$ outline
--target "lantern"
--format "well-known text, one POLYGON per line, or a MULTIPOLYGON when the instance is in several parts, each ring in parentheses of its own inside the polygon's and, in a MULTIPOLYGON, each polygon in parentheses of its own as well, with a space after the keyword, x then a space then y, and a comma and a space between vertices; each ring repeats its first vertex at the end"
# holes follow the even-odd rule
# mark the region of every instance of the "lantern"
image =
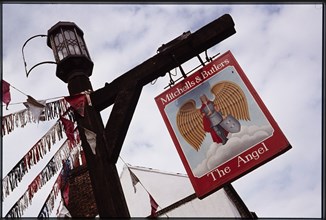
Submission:
POLYGON ((47 44, 53 51, 54 55, 57 65, 56 75, 62 80, 67 83, 71 80, 70 79, 76 76, 81 75, 91 76, 93 68, 93 62, 92 62, 83 37, 83 32, 75 23, 71 22, 59 22, 48 30, 47 40, 47 44))

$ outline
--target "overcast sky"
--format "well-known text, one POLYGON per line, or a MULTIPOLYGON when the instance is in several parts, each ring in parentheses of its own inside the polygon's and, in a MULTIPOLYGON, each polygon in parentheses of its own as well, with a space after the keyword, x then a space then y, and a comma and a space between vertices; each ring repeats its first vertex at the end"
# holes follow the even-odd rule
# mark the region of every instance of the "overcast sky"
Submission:
MULTIPOLYGON (((226 13, 230 14, 234 20, 237 33, 207 51, 210 56, 230 50, 233 54, 290 143, 293 148, 287 152, 232 183, 234 187, 249 209, 261 217, 321 217, 321 193, 322 99, 322 12, 323 8, 321 4, 242 5, 200 4, 126 4, 120 5, 106 4, 3 4, 2 38, 3 54, 2 61, 3 79, 16 88, 38 100, 69 96, 67 85, 55 76, 55 65, 50 64, 37 67, 26 77, 22 56, 22 46, 27 39, 38 34, 47 34, 48 29, 59 21, 73 21, 84 31, 84 38, 94 65, 93 74, 90 78, 94 90, 102 88, 105 82, 109 82, 156 54, 156 50, 163 44, 188 31, 193 32, 226 13)), ((167 75, 158 79, 154 85, 149 84, 144 87, 122 148, 120 156, 130 165, 149 167, 164 171, 186 173, 154 100, 170 82, 167 75)), ((23 128, 17 128, 11 133, 3 137, 2 173, 4 177, 56 121, 52 120, 48 122, 32 123, 23 128)), ((46 38, 35 38, 25 46, 25 56, 28 68, 42 61, 54 61, 52 51, 46 44, 46 38)), ((53 155, 60 145, 58 141, 54 149, 29 172, 19 186, 3 203, 3 217, 26 190, 28 185, 53 155)), ((24 213, 25 217, 37 216, 52 186, 54 178, 35 196, 32 204, 24 213)), ((8 111, 3 106, 3 116, 25 108, 23 104, 13 104, 26 101, 26 96, 11 87, 11 104, 8 111)), ((106 124, 112 106, 101 112, 104 124, 106 124)), ((200 65, 197 59, 184 67, 192 66, 200 65)), ((117 165, 120 173, 123 165, 120 159, 117 165)))

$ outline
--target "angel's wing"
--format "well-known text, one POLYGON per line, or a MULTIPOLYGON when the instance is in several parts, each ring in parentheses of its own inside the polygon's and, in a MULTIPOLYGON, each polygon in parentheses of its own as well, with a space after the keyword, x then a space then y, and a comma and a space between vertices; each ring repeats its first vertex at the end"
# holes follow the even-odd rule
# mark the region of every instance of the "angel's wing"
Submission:
POLYGON ((236 84, 232 82, 228 81, 221 81, 213 86, 211 89, 212 92, 215 96, 214 102, 221 110, 222 114, 226 116, 226 115, 230 114, 234 117, 239 120, 250 120, 250 117, 248 108, 248 104, 245 96, 241 88, 236 84))
POLYGON ((205 137, 205 132, 203 127, 202 118, 203 117, 199 109, 196 109, 195 101, 191 99, 182 105, 179 110, 177 114, 176 119, 177 125, 180 132, 184 139, 197 151, 198 151, 205 137))

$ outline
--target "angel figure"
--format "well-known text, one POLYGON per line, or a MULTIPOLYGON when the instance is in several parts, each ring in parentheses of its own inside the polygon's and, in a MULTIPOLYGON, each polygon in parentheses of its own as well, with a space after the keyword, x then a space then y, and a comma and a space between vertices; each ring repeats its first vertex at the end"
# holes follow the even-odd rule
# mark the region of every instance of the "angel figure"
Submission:
POLYGON ((250 120, 249 112, 246 98, 240 87, 234 83, 229 81, 222 81, 212 86, 211 91, 215 96, 213 101, 209 100, 206 95, 200 95, 201 107, 197 110, 195 101, 192 99, 186 101, 180 108, 176 116, 177 126, 183 138, 197 151, 200 149, 201 145, 205 138, 206 132, 210 133, 214 142, 224 144, 228 141, 227 136, 230 133, 236 133, 240 131, 241 127, 238 120, 250 120))
POLYGON ((229 132, 221 126, 221 122, 227 117, 223 116, 218 106, 213 102, 209 100, 205 94, 204 94, 200 96, 201 104, 202 104, 200 110, 202 114, 203 118, 203 126, 205 131, 211 133, 212 138, 214 142, 218 143, 222 142, 223 145, 228 141, 227 136, 229 132))

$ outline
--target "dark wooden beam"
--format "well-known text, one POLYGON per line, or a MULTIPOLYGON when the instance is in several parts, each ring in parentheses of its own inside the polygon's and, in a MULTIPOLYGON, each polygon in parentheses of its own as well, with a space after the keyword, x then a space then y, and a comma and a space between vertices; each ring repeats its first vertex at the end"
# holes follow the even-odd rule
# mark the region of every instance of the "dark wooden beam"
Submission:
POLYGON ((115 99, 115 103, 112 110, 106 126, 104 130, 104 135, 108 149, 108 153, 109 159, 112 163, 116 163, 118 159, 121 149, 124 140, 126 135, 137 104, 141 93, 142 87, 137 84, 137 81, 131 82, 126 83, 124 88, 122 88, 115 99))

